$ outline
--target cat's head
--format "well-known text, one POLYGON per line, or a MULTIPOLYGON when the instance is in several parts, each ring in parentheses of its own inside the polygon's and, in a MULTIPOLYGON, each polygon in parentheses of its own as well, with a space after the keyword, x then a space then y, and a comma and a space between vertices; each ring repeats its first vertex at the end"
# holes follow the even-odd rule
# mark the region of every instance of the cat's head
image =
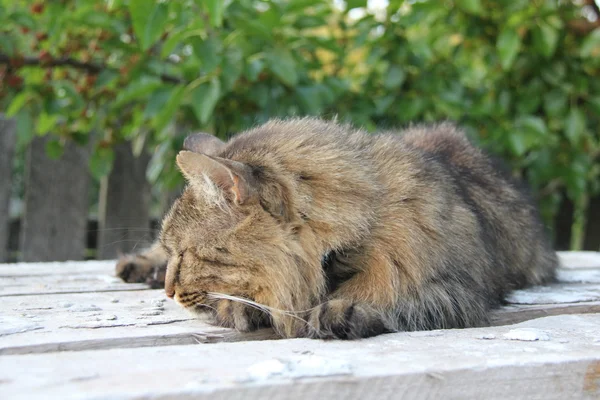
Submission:
MULTIPOLYGON (((303 235, 301 222, 290 209, 291 197, 290 191, 274 174, 256 166, 215 156, 213 149, 207 155, 200 152, 208 146, 202 137, 194 147, 187 140, 185 146, 195 151, 181 151, 177 157, 177 164, 188 182, 188 186, 164 219, 159 239, 169 257, 165 285, 167 294, 191 311, 212 315, 218 324, 242 330, 250 329, 268 320, 281 335, 291 337, 301 334, 306 325, 301 318, 303 312, 319 301, 324 289, 324 280, 318 255, 311 252, 310 239, 303 235)), ((204 138, 213 146, 221 146, 212 138, 204 138)))

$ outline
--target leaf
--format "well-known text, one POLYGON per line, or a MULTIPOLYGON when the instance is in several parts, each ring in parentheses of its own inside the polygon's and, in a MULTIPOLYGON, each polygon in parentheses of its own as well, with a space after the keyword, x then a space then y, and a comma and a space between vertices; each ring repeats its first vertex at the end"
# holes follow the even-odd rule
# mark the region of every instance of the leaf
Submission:
POLYGON ((251 82, 255 82, 264 68, 264 62, 262 59, 254 58, 250 60, 249 59, 245 67, 244 73, 247 79, 251 82))
POLYGON ((222 67, 221 79, 222 87, 222 91, 225 92, 229 91, 234 85, 239 78, 242 73, 243 67, 243 55, 240 49, 234 48, 230 48, 227 52, 224 57, 222 67))
POLYGON ((225 1, 221 0, 205 0, 205 3, 208 10, 210 22, 213 27, 219 27, 222 25, 223 15, 225 7, 225 1))
POLYGON ((48 141, 45 146, 45 151, 47 155, 50 159, 56 160, 58 159, 63 155, 64 151, 64 147, 59 140, 54 139, 49 141, 48 141))
POLYGON ((499 36, 496 45, 500 59, 501 64, 503 69, 506 70, 510 69, 516 58, 520 50, 521 46, 521 39, 516 30, 511 28, 506 27, 499 36))
POLYGON ((508 136, 508 140, 509 146, 513 154, 519 156, 523 156, 528 149, 528 146, 526 142, 526 138, 523 134, 514 133, 508 136))
POLYGON ((427 105, 424 99, 420 97, 416 97, 412 98, 401 98, 398 102, 397 106, 395 107, 398 111, 398 119, 403 122, 407 122, 414 119, 423 112, 427 105))
POLYGON ((115 71, 108 69, 104 69, 98 76, 95 82, 94 88, 99 89, 100 89, 109 85, 116 80, 119 76, 119 74, 115 71))
MULTIPOLYGON (((169 35, 166 41, 162 44, 161 53, 161 58, 167 58, 174 51, 177 46, 181 45, 185 38, 189 33, 187 30, 183 30, 176 32, 169 32, 169 35)), ((203 20, 198 20, 201 21, 203 20)))
POLYGON ((15 46, 14 39, 7 33, 9 32, 3 32, 3 33, 0 37, 0 49, 2 49, 3 53, 10 57, 14 55, 14 44, 15 46))
POLYGON ((268 53, 266 56, 266 60, 272 72, 284 83, 289 86, 295 86, 298 81, 298 77, 296 67, 296 63, 291 53, 284 51, 277 53, 268 53))
POLYGON ((383 115, 393 103, 395 99, 395 96, 391 95, 390 95, 383 97, 379 97, 374 100, 376 110, 375 111, 377 115, 383 115))
POLYGON ((58 119, 58 115, 50 114, 43 112, 38 116, 36 131, 39 135, 43 135, 49 132, 55 126, 58 119))
POLYGON ((579 144, 581 140, 585 133, 586 125, 585 115, 584 115, 583 111, 578 108, 572 108, 569 113, 566 120, 565 125, 565 134, 570 143, 575 146, 579 144))
POLYGON ((508 142, 513 154, 521 157, 528 151, 540 145, 545 139, 548 136, 549 132, 545 123, 541 118, 533 116, 523 116, 515 121, 515 130, 508 135, 508 142))
POLYGON ((346 0, 347 6, 347 10, 349 10, 355 8, 360 8, 367 7, 367 0, 346 0))
POLYGON ((201 125, 205 125, 209 120, 218 101, 221 91, 220 83, 217 78, 213 78, 210 82, 201 83, 192 93, 192 108, 197 119, 201 125))
POLYGON ((386 75, 384 78, 383 83, 384 87, 391 90, 400 87, 406 78, 406 74, 403 69, 393 64, 388 70, 386 75))
POLYGON ((163 33, 163 31, 168 20, 168 5, 165 3, 158 3, 154 0, 130 0, 129 5, 129 11, 131 16, 134 32, 142 50, 145 51, 149 49, 163 33))
POLYGON ((532 32, 533 36, 533 40, 534 46, 538 52, 546 58, 550 58, 554 53, 556 49, 559 38, 559 31, 552 26, 542 21, 539 26, 535 26, 532 32))
POLYGON ((160 112, 169 99, 173 92, 174 88, 172 87, 162 87, 155 90, 150 96, 146 104, 143 114, 144 119, 150 119, 160 112))
POLYGON ((600 96, 596 96, 588 99, 588 102, 594 111, 596 113, 600 115, 600 96))
POLYGON ((266 26, 255 20, 242 18, 236 21, 237 26, 244 29, 243 30, 245 34, 251 37, 256 37, 257 39, 261 39, 267 42, 273 42, 273 37, 272 32, 266 26))
POLYGON ((137 100, 156 90, 163 85, 162 81, 158 78, 145 76, 141 76, 141 77, 129 83, 129 85, 119 92, 113 105, 113 108, 118 108, 134 100, 137 100))
POLYGON ((6 112, 7 117, 11 117, 17 114, 26 103, 31 99, 32 99, 33 95, 30 91, 23 91, 14 97, 9 106, 6 112))
POLYGON ((221 62, 220 49, 221 51, 221 45, 216 37, 210 37, 204 40, 199 37, 194 37, 192 40, 192 47, 195 55, 202 63, 204 72, 209 73, 218 67, 221 62))
POLYGON ((183 98, 184 90, 184 85, 178 85, 180 86, 173 87, 169 94, 169 98, 165 105, 155 117, 152 122, 152 124, 158 135, 160 140, 161 134, 164 129, 169 123, 173 118, 179 108, 180 105, 183 98))
POLYGON ((545 112, 549 115, 556 116, 554 117, 564 115, 565 111, 567 107, 568 99, 567 95, 560 89, 555 89, 548 92, 544 94, 544 108, 545 112))
POLYGON ((482 13, 483 9, 481 2, 481 0, 456 0, 456 2, 457 6, 468 13, 476 15, 478 15, 482 13))
POLYGON ((317 115, 321 112, 322 108, 322 99, 320 95, 320 92, 317 87, 297 87, 296 92, 297 98, 303 112, 308 115, 317 115))
POLYGON ((17 128, 17 144, 18 148, 22 148, 27 145, 28 145, 35 135, 34 125, 34 121, 30 111, 26 109, 23 109, 15 116, 17 128))
POLYGON ((580 51, 580 57, 585 58, 600 57, 600 29, 595 29, 585 38, 581 46, 580 51))
POLYGON ((531 116, 527 116, 517 119, 517 125, 519 129, 537 137, 541 139, 542 137, 547 136, 549 132, 543 119, 539 117, 531 116))
POLYGON ((113 164, 115 155, 113 148, 103 147, 98 147, 95 151, 90 158, 89 165, 90 171, 93 177, 99 180, 103 177, 109 174, 112 169, 113 164))

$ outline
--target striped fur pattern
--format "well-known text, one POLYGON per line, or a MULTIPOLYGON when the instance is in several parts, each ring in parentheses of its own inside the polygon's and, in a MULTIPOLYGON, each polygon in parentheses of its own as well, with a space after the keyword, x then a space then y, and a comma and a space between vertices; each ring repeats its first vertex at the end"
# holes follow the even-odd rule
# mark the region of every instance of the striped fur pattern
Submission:
POLYGON ((536 209, 525 190, 450 123, 410 127, 400 132, 384 132, 372 135, 346 125, 308 118, 272 121, 240 134, 225 143, 203 134, 192 136, 176 160, 189 185, 164 219, 154 264, 167 263, 165 292, 193 312, 210 315, 215 323, 245 331, 269 324, 283 337, 303 337, 353 339, 376 335, 384 332, 484 326, 489 323, 490 310, 501 305, 508 291, 552 281, 558 261, 548 242, 536 209))

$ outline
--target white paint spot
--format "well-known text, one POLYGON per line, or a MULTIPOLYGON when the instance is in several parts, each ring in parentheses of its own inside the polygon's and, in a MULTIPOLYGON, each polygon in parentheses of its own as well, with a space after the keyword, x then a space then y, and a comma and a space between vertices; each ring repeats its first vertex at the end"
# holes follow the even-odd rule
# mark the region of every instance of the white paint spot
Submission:
POLYGON ((409 332, 408 335, 412 337, 436 337, 443 336, 444 332, 440 330, 434 330, 432 331, 427 331, 409 332))
POLYGON ((163 299, 155 299, 151 301, 151 304, 152 306, 162 308, 164 304, 165 300, 163 299))
POLYGON ((252 381, 269 379, 274 377, 289 378, 300 378, 326 376, 346 375, 352 373, 351 365, 345 361, 325 358, 312 355, 307 355, 282 361, 275 359, 267 360, 250 366, 247 370, 248 374, 247 379, 252 381))
POLYGON ((96 275, 95 278, 106 283, 113 284, 123 283, 123 282, 120 278, 109 275, 96 275))
POLYGON ((99 307, 95 305, 92 304, 87 306, 81 305, 79 305, 74 307, 69 311, 76 312, 86 312, 99 311, 103 310, 99 307))
POLYGON ((491 340, 496 339, 496 335, 491 333, 487 333, 489 334, 484 334, 477 337, 478 339, 487 340, 491 340))
POLYGON ((550 340, 550 336, 546 332, 531 328, 520 328, 516 329, 512 329, 507 333, 503 335, 504 338, 509 340, 530 341, 546 341, 550 340))
POLYGON ((30 321, 19 318, 12 317, 6 316, 0 316, 0 337, 8 335, 21 333, 34 330, 43 329, 43 326, 35 324, 30 321))
POLYGON ((162 314, 162 310, 150 309, 152 310, 146 310, 141 313, 142 316, 157 316, 162 314))
POLYGON ((247 369, 248 373, 248 378, 251 380, 264 380, 274 376, 283 374, 287 367, 285 364, 280 361, 275 359, 271 359, 252 365, 247 369))

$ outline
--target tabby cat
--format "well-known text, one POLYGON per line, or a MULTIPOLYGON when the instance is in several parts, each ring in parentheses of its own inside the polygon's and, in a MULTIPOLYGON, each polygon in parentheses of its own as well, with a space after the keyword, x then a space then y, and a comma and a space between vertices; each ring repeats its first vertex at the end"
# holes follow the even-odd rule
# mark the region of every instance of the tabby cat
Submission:
POLYGON ((501 305, 508 291, 551 281, 558 263, 544 233, 536 208, 524 190, 501 168, 468 141, 464 133, 448 122, 432 126, 413 126, 401 132, 385 132, 373 135, 346 125, 310 118, 272 121, 245 132, 224 143, 210 135, 198 134, 188 138, 176 162, 189 184, 163 220, 159 240, 148 253, 120 260, 116 271, 125 281, 142 281, 159 273, 166 263, 165 293, 192 312, 211 315, 216 324, 245 331, 270 324, 281 337, 300 337, 356 339, 386 332, 484 326, 489 323, 490 310, 501 305))

